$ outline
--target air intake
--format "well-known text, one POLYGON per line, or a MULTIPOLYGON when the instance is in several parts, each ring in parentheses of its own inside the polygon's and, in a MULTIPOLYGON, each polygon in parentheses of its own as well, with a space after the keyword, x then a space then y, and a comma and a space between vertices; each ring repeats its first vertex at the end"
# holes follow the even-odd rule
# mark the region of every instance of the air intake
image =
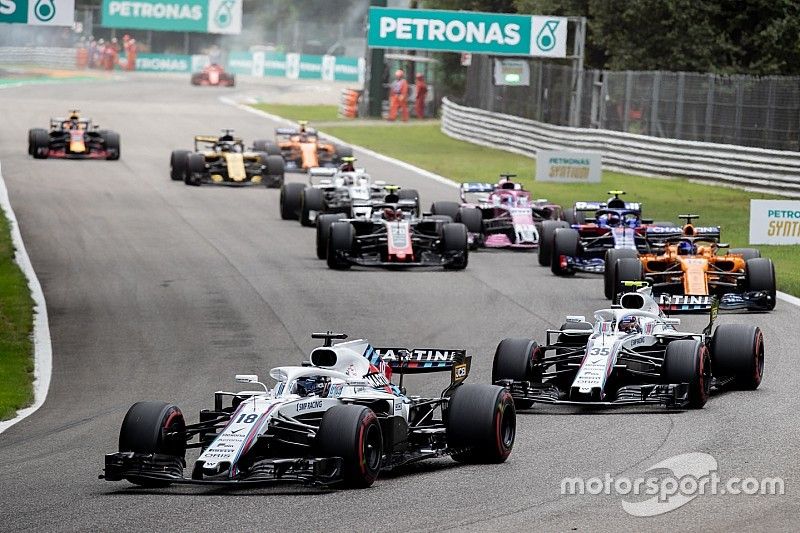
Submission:
POLYGON ((642 309, 645 305, 645 299, 641 294, 637 293, 624 293, 620 298, 620 304, 622 308, 627 309, 642 309))

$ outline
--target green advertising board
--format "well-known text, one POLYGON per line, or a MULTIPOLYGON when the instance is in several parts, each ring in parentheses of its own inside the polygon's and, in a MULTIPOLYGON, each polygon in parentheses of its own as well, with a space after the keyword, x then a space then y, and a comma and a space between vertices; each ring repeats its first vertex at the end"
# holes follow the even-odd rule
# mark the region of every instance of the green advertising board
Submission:
POLYGON ((261 77, 278 77, 294 79, 320 79, 330 81, 351 81, 363 83, 364 67, 364 62, 363 58, 344 56, 326 56, 273 52, 259 52, 253 53, 241 51, 235 51, 228 54, 227 68, 231 73, 261 77))
MULTIPOLYGON (((145 72, 159 72, 188 73, 193 71, 192 64, 192 55, 164 54, 148 54, 137 54, 135 70, 145 72)), ((122 54, 120 60, 125 62, 125 55, 122 54)))
POLYGON ((74 0, 0 0, 0 23, 17 23, 41 26, 72 26, 75 20, 74 13, 74 0))
POLYGON ((242 10, 242 0, 180 0, 176 1, 156 0, 103 0, 102 9, 102 26, 110 28, 138 29, 168 31, 187 31, 207 33, 234 34, 241 34, 242 10))
POLYGON ((566 57, 567 19, 563 17, 551 17, 460 11, 401 9, 369 7, 368 46, 382 48, 429 50, 501 55, 555 57, 566 57))

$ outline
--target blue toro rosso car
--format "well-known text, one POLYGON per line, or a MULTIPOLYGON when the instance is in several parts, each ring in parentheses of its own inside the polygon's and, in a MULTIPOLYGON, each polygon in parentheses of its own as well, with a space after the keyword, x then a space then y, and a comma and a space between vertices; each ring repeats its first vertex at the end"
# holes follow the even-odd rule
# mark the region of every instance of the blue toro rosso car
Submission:
POLYGON ((564 276, 572 275, 578 271, 597 273, 603 273, 608 263, 622 257, 634 257, 649 250, 648 229, 654 227, 675 226, 670 222, 654 224, 652 220, 643 219, 641 215, 641 204, 622 201, 620 197, 624 191, 608 191, 614 196, 606 202, 578 202, 573 209, 568 210, 567 221, 543 221, 539 253, 539 265, 549 266, 555 275, 564 276), (586 217, 588 211, 593 211, 593 217, 586 217))

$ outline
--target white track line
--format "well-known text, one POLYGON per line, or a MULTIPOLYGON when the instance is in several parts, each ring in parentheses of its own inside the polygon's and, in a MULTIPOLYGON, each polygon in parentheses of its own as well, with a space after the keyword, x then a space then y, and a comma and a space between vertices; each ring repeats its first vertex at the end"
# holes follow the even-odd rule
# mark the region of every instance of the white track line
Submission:
POLYGON ((15 251, 15 260, 27 279, 29 288, 34 302, 33 330, 34 360, 35 364, 33 385, 34 391, 34 403, 29 407, 19 410, 16 417, 10 420, 0 422, 0 433, 34 413, 42 406, 48 393, 52 372, 52 347, 47 310, 44 295, 39 281, 33 268, 22 239, 15 214, 10 203, 7 189, 0 171, 0 206, 8 219, 12 241, 15 251))
MULTIPOLYGON (((461 184, 450 179, 415 166, 408 163, 373 151, 364 147, 353 144, 330 135, 326 134, 325 137, 335 142, 352 146, 354 149, 386 162, 391 163, 429 178, 449 186, 459 188, 461 184)), ((290 125, 295 125, 295 122, 279 116, 260 110, 254 108, 249 105, 239 103, 229 97, 224 96, 219 98, 221 102, 238 108, 244 111, 264 117, 273 121, 290 125)), ((800 307, 800 298, 778 291, 776 296, 780 299, 796 306, 800 307)))

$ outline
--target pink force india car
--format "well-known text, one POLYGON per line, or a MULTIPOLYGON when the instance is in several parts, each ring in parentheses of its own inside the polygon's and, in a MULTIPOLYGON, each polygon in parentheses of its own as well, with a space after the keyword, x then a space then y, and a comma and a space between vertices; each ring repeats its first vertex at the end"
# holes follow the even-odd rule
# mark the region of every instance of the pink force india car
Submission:
POLYGON ((462 184, 460 190, 461 202, 443 201, 434 202, 431 208, 432 214, 450 216, 454 221, 463 223, 467 227, 470 247, 474 249, 480 247, 493 248, 532 249, 538 247, 541 224, 544 220, 561 219, 562 206, 549 203, 546 199, 532 199, 530 191, 525 190, 521 184, 512 180, 517 176, 504 173, 496 184, 471 182, 462 184))

